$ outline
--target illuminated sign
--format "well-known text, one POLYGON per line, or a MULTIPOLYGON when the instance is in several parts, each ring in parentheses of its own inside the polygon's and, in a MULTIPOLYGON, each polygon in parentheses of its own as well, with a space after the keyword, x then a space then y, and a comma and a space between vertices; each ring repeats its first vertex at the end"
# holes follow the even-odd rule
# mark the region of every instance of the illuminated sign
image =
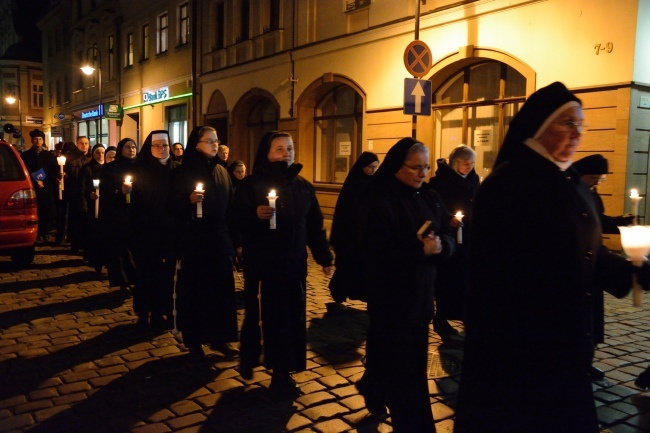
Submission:
POLYGON ((164 87, 154 91, 145 91, 143 95, 143 102, 147 103, 151 103, 156 102, 170 98, 169 87, 164 87))
POLYGON ((83 119, 93 118, 103 116, 104 112, 103 107, 103 105, 100 105, 95 108, 87 110, 82 110, 79 117, 83 119))

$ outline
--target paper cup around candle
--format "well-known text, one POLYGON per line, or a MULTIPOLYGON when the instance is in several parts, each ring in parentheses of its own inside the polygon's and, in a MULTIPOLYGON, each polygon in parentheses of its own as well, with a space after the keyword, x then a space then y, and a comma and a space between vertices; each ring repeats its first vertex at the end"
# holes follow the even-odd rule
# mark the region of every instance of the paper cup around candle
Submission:
MULTIPOLYGON (((642 226, 637 225, 633 226, 625 227, 620 226, 618 227, 621 234, 621 244, 625 253, 635 266, 641 266, 650 252, 650 226, 642 226)), ((642 306, 642 289, 638 283, 635 275, 633 279, 633 306, 642 306)))
MULTIPOLYGON (((199 200, 196 204, 196 212, 197 218, 202 218, 202 202, 200 201, 199 200)), ((203 185, 202 183, 198 183, 196 187, 196 188, 195 192, 203 192, 203 185)))

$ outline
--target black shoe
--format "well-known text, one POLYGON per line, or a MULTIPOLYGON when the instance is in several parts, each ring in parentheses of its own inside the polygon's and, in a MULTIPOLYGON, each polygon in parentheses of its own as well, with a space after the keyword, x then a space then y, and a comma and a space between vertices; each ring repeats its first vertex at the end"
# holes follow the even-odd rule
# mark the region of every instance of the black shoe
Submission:
POLYGON ((605 373, 600 369, 594 366, 591 366, 590 370, 589 375, 592 381, 600 381, 604 379, 605 377, 605 373))
POLYGON ((364 399, 366 407, 371 414, 376 414, 379 418, 383 414, 385 419, 387 415, 386 407, 378 391, 374 389, 367 378, 362 378, 354 384, 355 386, 359 392, 359 393, 364 399))
POLYGON ((203 349, 201 344, 197 344, 195 345, 190 345, 189 348, 189 356, 191 360, 196 361, 201 360, 205 358, 205 353, 203 349))
POLYGON ((442 338, 448 337, 454 335, 459 335, 459 331, 452 327, 447 320, 443 319, 434 319, 433 324, 433 328, 436 333, 442 338))
POLYGON ((240 364, 239 369, 240 376, 245 380, 252 380, 253 376, 253 368, 250 366, 240 364))
POLYGON ((648 367, 645 371, 641 373, 635 381, 635 386, 643 390, 647 390, 650 386, 650 367, 648 367))
POLYGON ((138 315, 138 317, 137 324, 143 326, 148 326, 149 324, 148 316, 146 315, 138 315))
POLYGON ((265 400, 274 402, 293 399, 299 396, 301 393, 299 388, 288 373, 274 373, 272 377, 270 386, 264 396, 265 400))

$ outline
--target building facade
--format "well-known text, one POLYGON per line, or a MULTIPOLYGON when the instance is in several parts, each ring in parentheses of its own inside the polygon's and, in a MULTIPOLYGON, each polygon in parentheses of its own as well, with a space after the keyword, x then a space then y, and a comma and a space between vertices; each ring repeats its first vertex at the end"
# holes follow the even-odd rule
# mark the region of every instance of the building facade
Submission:
MULTIPOLYGON (((101 141, 112 144, 124 136, 141 141, 152 129, 169 129, 175 141, 184 142, 188 129, 197 124, 215 125, 220 139, 231 147, 231 157, 252 163, 259 138, 270 129, 291 131, 303 175, 315 185, 324 214, 331 215, 343 180, 359 154, 368 149, 382 156, 400 138, 413 135, 431 148, 431 164, 462 142, 477 150, 476 172, 483 177, 489 174, 508 125, 528 95, 553 81, 562 81, 583 100, 588 125, 578 157, 600 152, 610 160, 610 176, 600 188, 609 215, 630 211, 629 189, 637 187, 644 196, 648 189, 648 151, 650 140, 650 29, 641 23, 650 22, 650 0, 352 0, 188 0, 116 1, 62 0, 49 14, 70 21, 69 63, 79 63, 91 45, 102 50, 102 104, 116 104, 123 116, 104 125, 101 141), (431 89, 431 94, 417 94, 407 67, 416 66, 407 50, 416 39, 427 44, 431 60, 420 58, 427 68, 421 77, 431 89), (432 114, 414 116, 404 107, 417 97, 432 114)), ((80 128, 76 112, 99 104, 94 80, 69 71, 70 102, 52 110, 54 114, 75 115, 69 122, 80 128)), ((50 76, 45 55, 46 81, 56 89, 56 78, 50 76)), ((92 136, 92 118, 86 128, 92 136)), ((642 204, 642 217, 648 208, 642 204)))

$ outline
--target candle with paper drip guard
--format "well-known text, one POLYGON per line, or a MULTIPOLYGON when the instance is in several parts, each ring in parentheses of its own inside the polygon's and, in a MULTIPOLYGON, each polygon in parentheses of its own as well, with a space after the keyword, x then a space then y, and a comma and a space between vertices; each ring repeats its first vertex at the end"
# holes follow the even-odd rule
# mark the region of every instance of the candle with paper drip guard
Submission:
MULTIPOLYGON (((132 177, 129 175, 128 174, 125 178, 124 183, 128 188, 132 187, 132 177)), ((126 195, 126 203, 130 203, 131 201, 131 195, 132 194, 128 193, 126 195)))
POLYGON ((637 225, 638 223, 639 207, 639 203, 642 198, 639 194, 637 189, 631 189, 630 199, 632 200, 633 206, 634 221, 634 225, 637 225))
POLYGON ((95 189, 96 198, 95 201, 95 214, 94 216, 96 220, 98 218, 99 206, 99 188, 100 180, 98 179, 93 179, 93 185, 95 189))
MULTIPOLYGON (((461 244, 463 243, 462 226, 463 225, 460 225, 457 230, 457 244, 461 244)), ((462 219, 464 216, 461 211, 459 211, 453 216, 461 223, 462 223, 462 219)))
MULTIPOLYGON (((647 260, 646 257, 650 252, 650 226, 645 226, 636 225, 626 227, 618 226, 621 236, 621 244, 624 251, 632 263, 636 266, 642 266, 643 262, 647 260)), ((642 288, 638 282, 636 273, 633 277, 633 306, 640 306, 644 303, 642 297, 643 293, 642 288)))
POLYGON ((66 157, 64 156, 58 156, 57 159, 58 164, 60 167, 61 178, 59 181, 59 199, 62 200, 62 193, 64 189, 64 166, 66 162, 66 157))
MULTIPOLYGON (((274 210, 276 207, 276 201, 278 197, 276 194, 276 192, 273 188, 269 193, 267 197, 267 198, 269 202, 269 206, 273 208, 274 210)), ((269 221, 270 225, 270 229, 276 229, 276 215, 275 210, 269 221)))
MULTIPOLYGON (((197 218, 202 218, 202 201, 198 200, 196 204, 196 214, 197 218)), ((195 192, 198 192, 203 193, 204 192, 202 183, 197 183, 196 187, 195 192)))

